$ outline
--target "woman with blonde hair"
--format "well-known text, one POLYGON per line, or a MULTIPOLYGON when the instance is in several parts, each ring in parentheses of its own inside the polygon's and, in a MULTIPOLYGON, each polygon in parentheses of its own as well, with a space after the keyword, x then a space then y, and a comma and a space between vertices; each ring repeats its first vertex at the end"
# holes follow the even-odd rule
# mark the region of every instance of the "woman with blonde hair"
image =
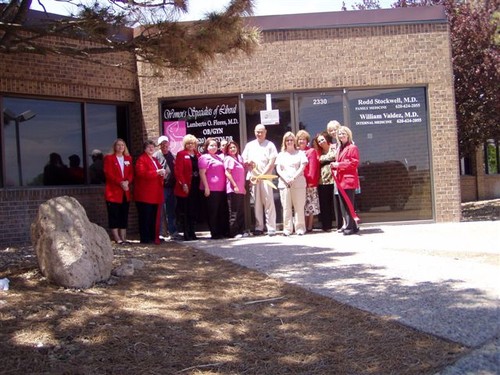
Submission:
POLYGON ((296 234, 303 235, 306 231, 304 210, 306 198, 306 179, 304 175, 304 169, 308 162, 307 158, 304 152, 297 149, 295 135, 291 132, 286 132, 283 137, 281 150, 276 159, 276 171, 279 177, 278 187, 280 194, 280 198, 283 210, 283 233, 286 237, 293 233, 295 228, 296 234))
POLYGON ((174 169, 176 180, 176 184, 174 189, 174 193, 177 198, 178 213, 180 214, 183 227, 183 237, 185 241, 196 240, 195 225, 197 214, 199 207, 199 196, 200 176, 198 162, 200 155, 197 149, 198 141, 195 136, 188 134, 182 139, 183 149, 177 153, 174 169))
MULTIPOLYGON (((331 142, 330 147, 334 152, 336 154, 339 146, 339 142, 337 138, 337 133, 338 129, 342 126, 341 123, 336 120, 333 120, 327 123, 327 132, 331 138, 331 142)), ((343 232, 343 221, 340 206, 340 200, 339 196, 338 189, 334 182, 334 199, 333 203, 336 222, 338 232, 343 232)))
POLYGON ((105 178, 105 197, 108 216, 108 224, 114 241, 118 244, 122 244, 127 243, 126 236, 126 232, 128 225, 129 207, 131 198, 130 189, 134 176, 132 160, 125 142, 122 138, 118 138, 113 143, 111 151, 104 157, 103 164, 103 170, 105 178))
POLYGON ((350 235, 359 231, 358 225, 354 218, 352 213, 354 205, 355 192, 359 187, 359 178, 357 169, 359 164, 359 152, 358 147, 354 144, 351 130, 348 127, 342 126, 337 130, 337 135, 340 143, 335 162, 330 164, 336 175, 336 180, 338 183, 340 202, 340 206, 344 222, 343 235, 350 235), (345 193, 345 197, 342 193, 342 189, 345 193))

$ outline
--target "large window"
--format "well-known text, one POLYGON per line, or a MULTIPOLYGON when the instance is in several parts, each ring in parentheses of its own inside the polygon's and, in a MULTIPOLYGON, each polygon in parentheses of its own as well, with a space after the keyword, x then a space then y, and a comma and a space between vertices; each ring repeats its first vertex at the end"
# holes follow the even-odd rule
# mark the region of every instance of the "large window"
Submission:
POLYGON ((362 213, 363 221, 395 221, 425 219, 432 219, 431 177, 426 92, 425 88, 412 88, 375 90, 357 90, 348 92, 349 124, 353 132, 353 138, 360 151, 361 162, 358 169, 360 178, 361 192, 356 198, 358 208, 362 213))
POLYGON ((118 134, 125 134, 127 126, 127 107, 123 106, 31 99, 9 97, 2 100, 3 118, 2 140, 3 150, 3 187, 21 186, 60 185, 95 183, 103 183, 102 179, 91 178, 89 167, 93 164, 99 168, 99 151, 103 154, 109 151, 112 143, 118 134))

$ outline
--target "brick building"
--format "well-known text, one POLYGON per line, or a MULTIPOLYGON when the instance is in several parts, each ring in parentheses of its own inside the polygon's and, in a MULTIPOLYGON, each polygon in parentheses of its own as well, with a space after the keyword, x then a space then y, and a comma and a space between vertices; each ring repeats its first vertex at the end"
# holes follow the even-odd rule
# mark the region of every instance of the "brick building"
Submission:
POLYGON ((91 220, 105 227, 107 222, 102 185, 91 183, 89 174, 90 154, 93 149, 109 150, 112 141, 118 136, 125 139, 133 155, 140 154, 142 140, 164 134, 172 136, 174 149, 185 132, 197 135, 200 141, 209 136, 236 139, 241 145, 253 137, 253 126, 262 121, 269 121, 268 134, 279 148, 282 134, 287 130, 306 129, 312 136, 325 129, 327 121, 335 119, 351 127, 362 158, 360 209, 364 222, 456 221, 460 219, 460 182, 449 32, 443 8, 431 7, 276 16, 252 17, 247 20, 262 30, 262 42, 253 56, 221 57, 208 65, 206 72, 198 78, 189 79, 176 72, 164 71, 163 78, 152 77, 150 67, 136 62, 133 56, 119 55, 102 57, 127 64, 127 70, 51 56, 3 55, 0 64, 0 105, 4 114, 2 121, 2 177, 0 189, 0 245, 29 242, 29 226, 40 203, 53 196, 73 195, 84 205, 91 220), (66 158, 71 154, 80 155, 86 176, 84 184, 49 186, 42 183, 44 165, 53 151, 66 158), (5 109, 12 115, 6 119, 5 109))

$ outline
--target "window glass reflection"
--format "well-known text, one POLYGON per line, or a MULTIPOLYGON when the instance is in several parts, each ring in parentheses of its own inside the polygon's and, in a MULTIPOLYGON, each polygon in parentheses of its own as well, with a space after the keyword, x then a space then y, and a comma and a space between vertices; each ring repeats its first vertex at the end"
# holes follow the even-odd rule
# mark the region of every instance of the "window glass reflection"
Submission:
POLYGON ((88 183, 102 184, 104 180, 102 169, 102 158, 110 149, 112 143, 119 136, 127 140, 127 129, 128 113, 126 105, 93 104, 18 98, 4 98, 3 103, 5 168, 3 175, 3 187, 82 184, 88 183), (86 140, 87 150, 83 151, 82 117, 86 120, 86 140), (81 116, 84 107, 86 116, 81 116))
POLYGON ((111 145, 117 137, 117 107, 113 105, 93 104, 87 104, 86 109, 87 149, 89 150, 87 158, 89 167, 89 180, 91 184, 100 184, 104 183, 103 163, 103 155, 107 154, 111 149, 111 145))
POLYGON ((336 93, 317 93, 297 94, 297 99, 299 110, 299 128, 307 131, 310 135, 312 140, 315 136, 315 135, 326 130, 327 123, 332 120, 335 120, 344 125, 343 107, 342 102, 342 92, 336 93))
POLYGON ((4 139, 6 163, 5 178, 5 186, 32 186, 48 184, 53 185, 61 185, 70 183, 70 177, 68 171, 69 159, 70 155, 77 155, 80 159, 81 168, 82 141, 80 104, 42 100, 7 98, 4 101, 4 109, 16 115, 31 111, 35 115, 27 121, 16 119, 4 122, 4 139), (49 175, 55 164, 61 164, 61 171, 44 178, 44 168, 48 166, 49 175), (16 133, 16 127, 18 127, 18 137, 16 133), (18 161, 18 150, 20 155, 20 160, 18 161))
POLYGON ((356 196, 357 207, 362 213, 363 221, 370 222, 432 219, 431 181, 426 92, 425 88, 405 88, 401 89, 373 90, 352 91, 348 93, 350 120, 354 141, 359 148, 361 158, 358 170, 360 178, 361 194, 356 196))

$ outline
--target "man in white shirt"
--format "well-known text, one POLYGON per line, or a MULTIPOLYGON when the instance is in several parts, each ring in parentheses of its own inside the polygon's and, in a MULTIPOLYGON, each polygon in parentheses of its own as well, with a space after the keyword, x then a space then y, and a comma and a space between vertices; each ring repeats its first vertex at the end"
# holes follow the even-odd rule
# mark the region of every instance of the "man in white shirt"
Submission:
MULTIPOLYGON (((256 139, 247 143, 243 151, 242 156, 246 166, 250 169, 247 175, 247 179, 261 175, 271 174, 274 168, 274 163, 277 156, 277 150, 274 144, 266 139, 267 130, 263 124, 257 124, 254 130, 256 139)), ((251 180, 256 182, 252 184, 250 191, 254 200, 255 221, 256 221, 254 234, 258 235, 262 234, 264 229, 264 214, 265 216, 265 222, 269 236, 274 236, 276 233, 276 211, 274 201, 273 188, 267 184, 263 180, 255 179, 251 180)))

